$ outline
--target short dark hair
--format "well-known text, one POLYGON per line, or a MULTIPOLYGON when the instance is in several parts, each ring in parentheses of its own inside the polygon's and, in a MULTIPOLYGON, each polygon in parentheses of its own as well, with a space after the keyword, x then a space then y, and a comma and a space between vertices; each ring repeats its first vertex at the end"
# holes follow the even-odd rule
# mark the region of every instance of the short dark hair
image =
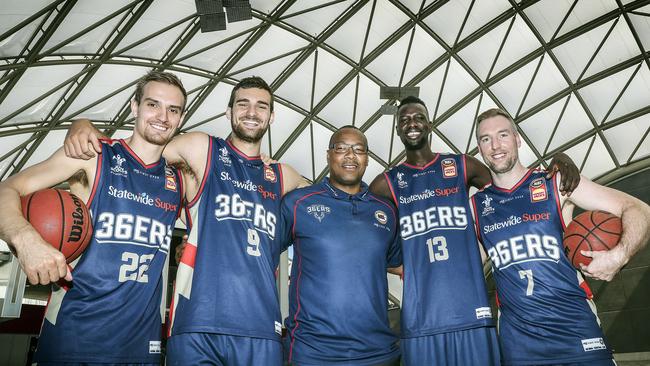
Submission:
POLYGON ((328 148, 331 149, 333 145, 334 137, 341 131, 345 129, 350 129, 355 130, 360 132, 364 139, 364 143, 366 146, 366 148, 370 148, 368 146, 368 142, 367 138, 362 130, 355 126, 351 125, 344 125, 336 130, 331 136, 328 144, 328 148))
POLYGON ((273 112, 274 106, 274 97, 273 92, 269 85, 260 77, 256 76, 250 76, 242 79, 233 87, 228 104, 229 109, 233 107, 235 100, 235 95, 238 89, 242 89, 257 88, 265 90, 269 92, 270 96, 270 111, 273 112))
POLYGON ((158 71, 153 70, 149 72, 139 79, 136 84, 136 89, 134 95, 134 99, 139 105, 142 98, 145 85, 150 82, 159 82, 169 84, 178 87, 181 91, 184 98, 182 108, 184 110, 186 105, 187 97, 187 93, 180 79, 174 74, 168 72, 158 71))
POLYGON ((427 116, 428 114, 428 109, 424 101, 419 98, 415 96, 407 96, 401 100, 398 106, 398 112, 404 105, 411 104, 419 104, 423 106, 427 112, 427 116))
POLYGON ((503 110, 499 108, 491 108, 481 113, 477 116, 476 121, 475 135, 477 140, 479 139, 478 131, 479 129, 479 124, 483 121, 490 118, 494 117, 499 116, 505 117, 511 124, 514 134, 518 133, 517 127, 514 121, 508 113, 503 110))

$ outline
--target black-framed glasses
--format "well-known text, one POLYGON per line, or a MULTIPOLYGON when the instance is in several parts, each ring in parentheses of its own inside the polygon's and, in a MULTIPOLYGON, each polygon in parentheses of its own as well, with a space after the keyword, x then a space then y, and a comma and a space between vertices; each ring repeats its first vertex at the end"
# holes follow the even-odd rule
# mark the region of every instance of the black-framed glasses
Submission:
POLYGON ((329 148, 332 151, 337 154, 345 154, 351 149, 354 154, 359 155, 364 155, 368 153, 368 148, 362 144, 358 144, 352 145, 344 143, 335 143, 329 146, 329 148))

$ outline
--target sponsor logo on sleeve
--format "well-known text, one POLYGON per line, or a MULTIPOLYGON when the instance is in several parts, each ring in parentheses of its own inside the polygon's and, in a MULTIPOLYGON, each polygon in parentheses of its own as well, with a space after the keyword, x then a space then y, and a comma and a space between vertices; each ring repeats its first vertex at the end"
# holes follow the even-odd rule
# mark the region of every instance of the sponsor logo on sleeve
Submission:
POLYGON ((443 177, 446 178, 450 178, 457 177, 457 168, 455 160, 451 158, 447 158, 447 159, 442 160, 441 164, 443 172, 443 177))
POLYGON ((175 177, 171 168, 166 166, 165 169, 165 189, 170 191, 177 192, 177 185, 175 177))
POLYGON ((277 177, 272 167, 265 165, 264 168, 264 179, 269 182, 274 183, 278 182, 277 181, 277 177))
POLYGON ((547 188, 545 182, 544 178, 539 178, 532 181, 529 187, 531 199, 532 202, 538 202, 547 200, 548 196, 547 188))

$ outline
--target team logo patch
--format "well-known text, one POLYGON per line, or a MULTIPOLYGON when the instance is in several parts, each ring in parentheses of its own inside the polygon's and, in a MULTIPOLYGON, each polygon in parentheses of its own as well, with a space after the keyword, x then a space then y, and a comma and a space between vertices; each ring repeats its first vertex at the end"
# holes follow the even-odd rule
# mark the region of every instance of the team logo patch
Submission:
POLYGON ((442 160, 441 164, 444 178, 450 178, 457 177, 457 169, 455 160, 451 158, 447 158, 447 159, 442 160))
POLYGON ((220 151, 219 160, 223 162, 224 164, 225 165, 230 166, 232 163, 227 149, 226 148, 225 146, 218 150, 220 151))
POLYGON ((311 215, 317 219, 320 223, 325 217, 325 216, 331 213, 331 211, 330 207, 320 204, 313 204, 307 207, 307 213, 311 215))
POLYGON ((402 172, 398 172, 397 175, 399 189, 400 188, 402 189, 407 187, 408 185, 408 183, 407 182, 403 180, 404 173, 402 172))
POLYGON ((544 201, 548 198, 548 194, 547 189, 544 178, 539 178, 532 181, 529 187, 531 200, 533 202, 537 202, 544 201))
POLYGON ((374 212, 374 215, 375 219, 381 224, 383 225, 387 223, 388 219, 386 214, 384 211, 378 210, 374 212))
POLYGON ((490 196, 486 196, 484 200, 481 202, 483 205, 482 216, 486 216, 494 212, 495 210, 491 205, 492 200, 493 200, 490 196))
POLYGON ((122 166, 122 164, 127 160, 119 154, 118 154, 114 156, 113 155, 112 160, 115 161, 115 165, 111 167, 111 173, 117 175, 125 177, 127 176, 127 171, 122 166))
POLYGON ((264 179, 269 182, 274 183, 278 182, 277 181, 277 177, 275 173, 271 167, 265 165, 264 168, 264 179))
POLYGON ((165 189, 170 191, 177 192, 177 185, 176 180, 174 176, 173 171, 170 167, 166 166, 165 169, 165 189))
POLYGON ((603 339, 603 338, 598 337, 600 338, 595 338, 585 339, 581 340, 582 345, 585 352, 599 350, 603 350, 607 348, 603 339))

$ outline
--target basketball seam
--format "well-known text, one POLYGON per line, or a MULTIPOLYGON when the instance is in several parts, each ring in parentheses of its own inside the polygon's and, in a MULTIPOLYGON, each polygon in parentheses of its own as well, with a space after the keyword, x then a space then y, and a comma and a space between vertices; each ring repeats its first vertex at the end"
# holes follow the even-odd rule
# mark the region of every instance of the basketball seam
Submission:
POLYGON ((66 217, 65 216, 65 208, 61 194, 58 189, 55 189, 61 205, 61 221, 62 219, 61 228, 61 233, 60 244, 58 250, 63 253, 63 246, 65 238, 66 217))

